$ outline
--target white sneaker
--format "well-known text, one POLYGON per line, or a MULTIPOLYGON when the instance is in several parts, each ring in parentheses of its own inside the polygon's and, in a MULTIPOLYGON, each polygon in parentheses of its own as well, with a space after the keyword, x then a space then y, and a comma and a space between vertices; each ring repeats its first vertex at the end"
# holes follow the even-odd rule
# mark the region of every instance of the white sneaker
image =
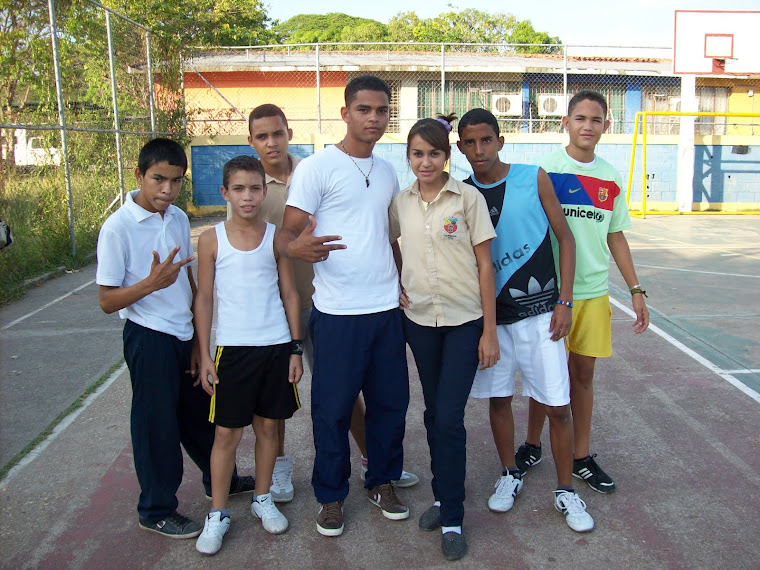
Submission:
POLYGON ((270 493, 274 502, 291 502, 294 496, 294 488, 292 484, 292 478, 293 464, 292 459, 288 456, 277 457, 272 476, 272 484, 270 488, 270 493))
POLYGON ((196 550, 202 554, 211 555, 215 554, 221 549, 223 538, 229 529, 230 525, 230 517, 221 518, 221 513, 217 511, 207 515, 203 530, 196 542, 196 550))
POLYGON ((289 524, 287 519, 277 508, 272 499, 271 494, 266 494, 254 497, 251 504, 251 510, 252 514, 261 519, 264 529, 271 534, 280 534, 284 532, 288 529, 289 524))
MULTIPOLYGON (((402 472, 399 480, 391 481, 394 486, 398 488, 407 488, 413 486, 419 482, 419 477, 413 473, 407 472, 402 470, 402 472)), ((362 457, 361 476, 361 480, 364 481, 368 470, 368 464, 366 458, 362 457)))
POLYGON ((563 514, 569 527, 576 532, 586 532, 594 529, 594 520, 586 511, 586 503, 575 493, 567 491, 556 494, 554 504, 556 509, 563 514))
POLYGON ((516 495, 520 493, 523 483, 521 479, 517 479, 510 474, 500 477, 495 484, 495 493, 489 498, 488 505, 489 509, 494 512, 508 512, 513 506, 516 495))

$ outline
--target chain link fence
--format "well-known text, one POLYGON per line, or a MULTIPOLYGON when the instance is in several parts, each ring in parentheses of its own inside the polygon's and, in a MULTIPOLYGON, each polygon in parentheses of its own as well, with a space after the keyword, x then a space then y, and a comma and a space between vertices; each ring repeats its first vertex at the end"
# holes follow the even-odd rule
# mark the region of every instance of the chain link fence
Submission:
POLYGON ((14 296, 14 285, 60 265, 76 264, 93 251, 101 223, 123 198, 123 193, 134 188, 134 171, 140 146, 157 135, 174 137, 187 144, 183 126, 181 51, 153 36, 147 28, 92 0, 61 3, 58 12, 54 1, 30 1, 19 11, 17 29, 3 29, 12 48, 2 54, 10 73, 4 74, 0 105, 0 217, 12 226, 15 243, 0 254, 0 272, 4 279, 0 302, 14 296))
MULTIPOLYGON (((370 73, 385 78, 391 89, 391 116, 387 140, 400 141, 419 118, 483 107, 495 113, 505 136, 540 135, 537 140, 556 141, 569 98, 580 89, 591 88, 607 96, 611 135, 632 135, 637 111, 681 111, 682 79, 672 74, 672 48, 544 45, 389 43, 286 45, 203 49, 179 47, 151 34, 150 30, 93 0, 67 1, 56 15, 54 1, 29 0, 23 15, 30 22, 0 91, 0 217, 12 224, 17 242, 0 256, 0 272, 20 280, 57 264, 65 257, 92 253, 100 224, 131 187, 139 147, 152 136, 170 136, 187 145, 194 136, 247 136, 247 114, 261 103, 276 103, 284 109, 297 138, 325 141, 342 135, 346 129, 339 115, 346 83, 358 75, 370 73)), ((760 87, 758 78, 697 77, 698 111, 760 112, 754 102, 760 87)), ((756 119, 700 117, 695 124, 696 135, 758 135, 760 126, 756 119)), ((647 125, 648 135, 678 135, 681 121, 672 117, 654 117, 647 125)))

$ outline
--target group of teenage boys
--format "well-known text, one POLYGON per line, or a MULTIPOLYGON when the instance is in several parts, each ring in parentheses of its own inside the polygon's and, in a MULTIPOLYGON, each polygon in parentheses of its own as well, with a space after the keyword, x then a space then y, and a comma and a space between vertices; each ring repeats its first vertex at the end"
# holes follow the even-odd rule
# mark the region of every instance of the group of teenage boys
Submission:
MULTIPOLYGON (((124 349, 133 388, 131 427, 135 466, 141 490, 138 506, 139 527, 177 538, 199 537, 195 547, 205 555, 217 552, 230 525, 227 495, 254 492, 251 509, 270 533, 284 532, 289 524, 274 503, 293 500, 292 462, 284 450, 285 421, 300 407, 297 388, 305 352, 311 373, 311 411, 315 450, 312 484, 318 503, 317 531, 327 537, 343 533, 343 503, 349 491, 351 431, 362 452, 362 475, 368 499, 390 520, 406 520, 410 514, 395 488, 414 485, 419 478, 403 470, 403 442, 409 390, 405 343, 399 305, 398 244, 389 241, 388 207, 400 188, 393 166, 372 152, 388 126, 390 90, 380 78, 362 75, 347 84, 341 116, 347 127, 344 139, 300 161, 287 151, 292 132, 282 111, 271 103, 255 108, 249 117, 250 143, 260 158, 236 157, 224 166, 222 194, 229 205, 230 218, 202 235, 198 246, 198 288, 193 278, 193 255, 187 216, 174 205, 188 164, 183 149, 174 142, 157 138, 143 147, 135 170, 139 189, 128 194, 126 203, 105 222, 98 241, 98 280, 101 308, 125 318, 124 349), (212 508, 202 527, 178 513, 176 495, 183 473, 180 444, 200 469, 212 508), (235 452, 245 425, 252 425, 256 434, 256 478, 235 473, 235 452), (214 291, 219 302, 215 359, 209 354, 214 291)), ((489 416, 502 471, 487 506, 494 512, 509 511, 522 487, 522 476, 541 460, 540 436, 545 416, 549 417, 551 446, 559 479, 553 503, 574 531, 590 531, 595 524, 572 486, 573 475, 603 494, 616 490, 613 482, 597 464, 589 449, 595 359, 611 355, 611 313, 607 290, 610 252, 632 293, 636 334, 648 327, 648 312, 623 232, 630 224, 618 173, 594 151, 608 125, 606 101, 597 92, 581 90, 571 101, 563 124, 570 137, 569 145, 543 159, 541 167, 503 163, 498 154, 504 144, 496 118, 484 109, 473 109, 459 120, 457 145, 474 170, 466 181, 484 194, 497 236, 491 243, 496 282, 496 317, 501 357, 496 366, 477 372, 471 396, 489 399, 489 416), (511 405, 516 370, 522 370, 523 393, 531 398, 528 437, 515 454, 511 405)))

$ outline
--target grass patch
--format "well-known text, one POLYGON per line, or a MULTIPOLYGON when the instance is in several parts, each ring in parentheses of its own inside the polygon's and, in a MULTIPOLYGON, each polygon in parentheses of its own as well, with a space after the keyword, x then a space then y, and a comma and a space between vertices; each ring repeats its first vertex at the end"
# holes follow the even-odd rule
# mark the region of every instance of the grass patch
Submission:
POLYGON ((62 412, 35 438, 28 444, 5 465, 0 470, 0 480, 4 479, 10 470, 15 466, 34 449, 48 437, 52 434, 55 428, 69 415, 81 407, 86 399, 94 392, 117 370, 122 366, 123 361, 120 361, 115 364, 95 382, 91 385, 70 405, 62 412))
MULTIPOLYGON (((91 256, 96 248, 98 233, 103 222, 119 206, 118 202, 109 209, 109 205, 120 193, 115 156, 103 156, 104 150, 99 151, 93 140, 79 140, 72 145, 74 157, 88 157, 80 160, 73 158, 71 164, 71 179, 73 200, 74 236, 76 255, 72 256, 69 226, 68 201, 63 167, 38 168, 30 172, 11 171, 0 189, 0 217, 10 225, 13 233, 14 243, 0 252, 0 273, 2 280, 0 287, 0 305, 22 297, 26 288, 23 282, 62 266, 70 270, 91 263, 91 256)), ((126 146, 124 156, 134 156, 133 160, 124 160, 125 191, 137 188, 133 173, 139 148, 144 141, 139 139, 126 146)), ((190 192, 185 187, 174 204, 185 210, 190 192)))

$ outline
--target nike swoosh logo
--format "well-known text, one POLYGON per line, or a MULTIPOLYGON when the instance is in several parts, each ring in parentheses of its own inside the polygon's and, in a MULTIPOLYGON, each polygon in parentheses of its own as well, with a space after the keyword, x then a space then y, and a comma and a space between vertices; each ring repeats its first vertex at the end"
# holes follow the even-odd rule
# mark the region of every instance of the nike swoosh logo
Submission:
POLYGON ((581 188, 576 188, 578 189, 571 189, 570 188, 569 193, 575 193, 581 190, 581 188))

